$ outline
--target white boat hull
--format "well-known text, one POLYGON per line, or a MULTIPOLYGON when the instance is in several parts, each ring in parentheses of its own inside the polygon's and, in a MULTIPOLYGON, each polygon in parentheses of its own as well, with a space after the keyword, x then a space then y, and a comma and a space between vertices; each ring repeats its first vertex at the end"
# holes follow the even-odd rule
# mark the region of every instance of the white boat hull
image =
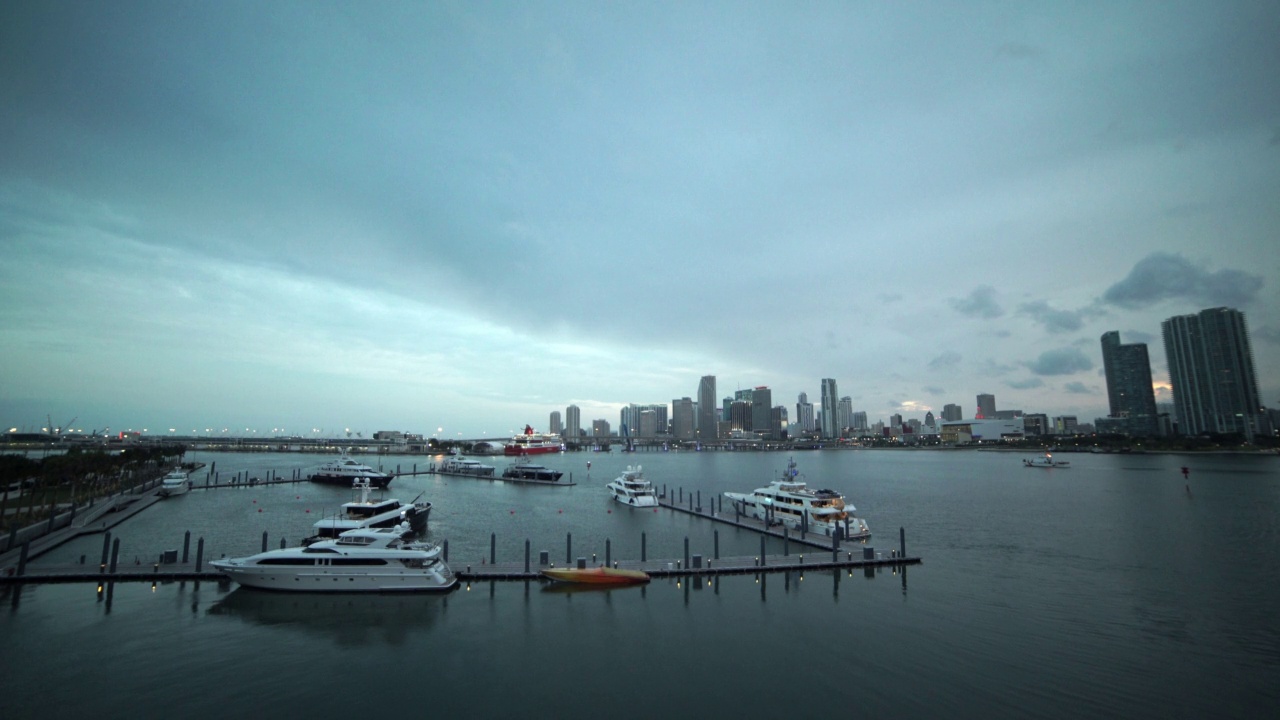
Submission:
POLYGON ((399 569, 374 572, 354 572, 341 568, 317 568, 313 570, 282 572, 280 568, 238 566, 228 561, 213 561, 211 565, 238 583, 247 587, 278 591, 305 592, 441 592, 453 589, 457 583, 456 576, 445 568, 399 569))
POLYGON ((163 497, 168 497, 180 495, 187 493, 190 489, 191 486, 189 481, 178 485, 163 485, 159 491, 159 495, 163 497))
POLYGON ((659 503, 655 496, 637 496, 627 497, 614 493, 613 500, 618 503, 632 507, 657 507, 659 503))

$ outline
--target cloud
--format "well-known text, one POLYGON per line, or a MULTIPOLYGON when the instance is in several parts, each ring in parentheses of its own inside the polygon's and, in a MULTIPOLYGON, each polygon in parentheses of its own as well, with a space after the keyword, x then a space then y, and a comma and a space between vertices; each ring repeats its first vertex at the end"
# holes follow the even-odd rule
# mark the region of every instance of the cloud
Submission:
POLYGON ((1280 329, 1267 325, 1252 329, 1249 333, 1252 339, 1255 339, 1272 344, 1280 344, 1280 329))
POLYGON ((1151 344, 1160 339, 1156 334, 1135 330, 1126 330, 1122 336, 1122 342, 1129 343, 1142 343, 1151 344))
POLYGON ((1018 310, 1020 314, 1030 316, 1037 322, 1041 323, 1048 332, 1053 333, 1073 332, 1081 329, 1086 318, 1098 315, 1100 311, 1096 309, 1084 308, 1074 311, 1053 309, 1046 301, 1041 300, 1021 304, 1018 310))
POLYGON ((977 287, 965 298, 951 300, 952 307, 963 315, 988 319, 999 317, 1003 315, 1004 311, 995 300, 995 289, 989 286, 983 285, 977 287))
POLYGON ((1212 272, 1196 266, 1180 254, 1155 252, 1138 262, 1124 279, 1108 288, 1102 296, 1102 302, 1129 309, 1141 309, 1168 299, 1183 299, 1194 300, 1203 305, 1239 307, 1252 301, 1264 284, 1263 277, 1238 270, 1226 269, 1212 272))
POLYGON ((1044 376, 1069 375, 1077 372, 1091 370, 1094 363, 1077 348, 1061 348, 1043 352, 1037 359, 1023 364, 1035 374, 1044 376))
POLYGON ((1040 378, 1030 378, 1025 380, 1013 381, 1006 381, 1005 384, 1009 387, 1015 389, 1029 389, 1041 387, 1045 384, 1040 378))
POLYGON ((1080 381, 1074 381, 1065 384, 1063 387, 1064 391, 1070 394, 1091 394, 1094 392, 1080 381))
POLYGON ((946 394, 945 389, 940 387, 934 386, 926 386, 922 388, 922 391, 931 395, 937 396, 941 396, 946 394))
POLYGON ((952 368, 959 364, 962 358, 960 354, 953 351, 948 351, 929 361, 928 366, 930 370, 938 371, 952 368))

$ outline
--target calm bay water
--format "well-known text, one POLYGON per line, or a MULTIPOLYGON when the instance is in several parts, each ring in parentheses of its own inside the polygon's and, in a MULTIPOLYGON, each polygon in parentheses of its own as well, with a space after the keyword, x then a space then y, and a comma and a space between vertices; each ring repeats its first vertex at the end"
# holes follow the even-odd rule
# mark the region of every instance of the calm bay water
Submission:
MULTIPOLYGON (((1070 470, 1021 468, 1021 455, 995 452, 829 451, 795 455, 809 485, 837 489, 856 505, 875 535, 870 545, 889 550, 905 526, 909 553, 925 558, 904 577, 887 570, 730 577, 605 591, 558 592, 523 583, 484 583, 444 596, 298 596, 256 592, 213 583, 117 584, 109 607, 90 585, 32 586, 2 598, 0 666, 5 717, 115 717, 165 709, 191 717, 233 717, 239 714, 326 717, 373 712, 509 717, 621 717, 813 714, 861 717, 1270 717, 1280 703, 1280 457, 1069 454, 1070 470)), ((544 463, 573 473, 574 487, 554 488, 431 476, 396 479, 394 496, 407 500, 421 492, 434 503, 430 535, 449 542, 452 565, 482 562, 494 532, 500 559, 522 560, 525 539, 562 563, 571 532, 574 556, 603 553, 607 538, 615 558, 639 557, 642 531, 651 557, 681 557, 686 536, 693 552, 710 556, 718 527, 722 555, 755 555, 759 536, 686 516, 615 508, 602 488, 625 464, 640 462, 655 485, 711 496, 761 486, 781 472, 788 456, 769 453, 617 453, 550 456, 544 463)), ((115 530, 125 561, 151 562, 164 549, 181 548, 183 531, 205 537, 209 556, 255 553, 263 531, 296 544, 315 520, 350 498, 347 490, 305 484, 203 491, 159 503, 115 530)), ((227 473, 282 474, 317 462, 315 455, 189 455, 227 473)), ((103 539, 90 535, 42 557, 35 563, 97 562, 103 539)), ((387 467, 427 466, 429 458, 394 458, 387 467)))

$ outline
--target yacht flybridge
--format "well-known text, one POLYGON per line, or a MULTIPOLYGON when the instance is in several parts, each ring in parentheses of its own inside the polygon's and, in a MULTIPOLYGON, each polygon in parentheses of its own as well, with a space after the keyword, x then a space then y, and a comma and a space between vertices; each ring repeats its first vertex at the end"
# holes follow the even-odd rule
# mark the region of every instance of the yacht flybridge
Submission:
POLYGON ((769 525, 783 525, 791 529, 831 536, 839 532, 844 539, 865 539, 871 535, 865 520, 854 515, 855 508, 850 504, 846 504, 842 494, 830 489, 810 490, 805 482, 800 480, 795 461, 791 459, 781 478, 751 493, 723 493, 732 502, 737 512, 743 515, 765 521, 769 525))

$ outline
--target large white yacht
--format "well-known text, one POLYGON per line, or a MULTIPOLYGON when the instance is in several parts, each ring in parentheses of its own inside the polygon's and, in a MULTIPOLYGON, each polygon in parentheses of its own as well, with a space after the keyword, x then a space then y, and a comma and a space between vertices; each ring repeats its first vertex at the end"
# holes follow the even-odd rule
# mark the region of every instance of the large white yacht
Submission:
POLYGON ((846 504, 841 493, 828 489, 813 490, 800 480, 794 459, 790 459, 781 479, 771 482, 769 486, 757 489, 751 493, 724 493, 725 497, 731 500, 736 510, 746 516, 762 520, 771 525, 780 524, 792 529, 830 536, 839 529, 844 539, 865 539, 871 534, 864 519, 854 516, 854 505, 846 504))
POLYGON ((211 561, 211 565, 242 585, 263 589, 302 592, 446 591, 456 587, 456 576, 443 560, 441 547, 432 543, 407 540, 408 526, 391 528, 369 528, 347 531, 335 539, 320 541, 307 546, 273 550, 246 557, 211 561))
POLYGON ((355 480, 367 480, 374 486, 380 488, 386 488, 394 476, 389 473, 384 473, 353 459, 348 455, 348 451, 344 449, 338 458, 322 465, 311 474, 308 479, 313 482, 328 484, 333 484, 350 487, 355 480))
POLYGON ((613 498, 616 502, 636 507, 655 507, 659 504, 650 482, 643 478, 642 466, 629 466, 614 480, 606 486, 610 491, 613 498))
POLYGON ((158 494, 163 497, 167 497, 184 494, 191 489, 191 485, 188 472, 179 467, 167 473, 163 478, 158 494))
POLYGON ((479 461, 458 457, 447 460, 440 465, 438 472, 448 474, 470 475, 484 477, 493 477, 495 469, 492 465, 481 464, 479 461))
POLYGON ((343 504, 341 512, 318 521, 313 525, 314 535, 303 542, 310 543, 320 540, 337 538, 346 531, 364 528, 393 528, 405 523, 410 531, 419 535, 425 534, 432 503, 415 498, 414 502, 404 503, 395 498, 375 500, 370 499, 372 487, 368 479, 357 479, 352 488, 360 493, 360 499, 343 504))

